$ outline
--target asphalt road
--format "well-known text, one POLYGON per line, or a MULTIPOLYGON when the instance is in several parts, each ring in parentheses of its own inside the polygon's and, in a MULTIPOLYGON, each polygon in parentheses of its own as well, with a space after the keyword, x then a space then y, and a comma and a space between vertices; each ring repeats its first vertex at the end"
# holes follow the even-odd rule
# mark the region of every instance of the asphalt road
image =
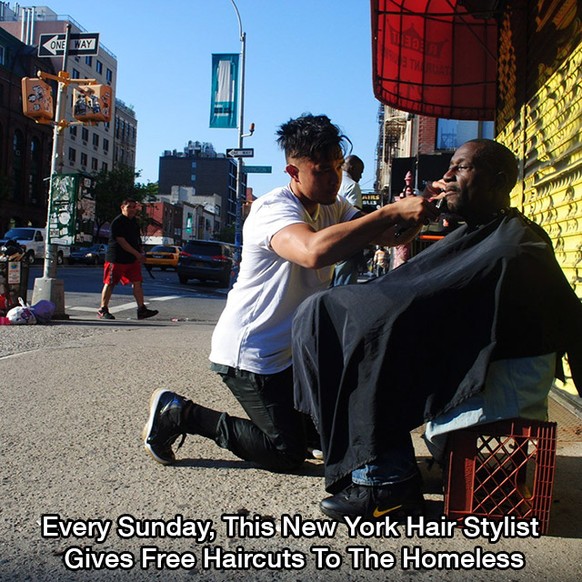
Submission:
MULTIPOLYGON (((220 287, 216 282, 200 282, 193 280, 184 285, 179 283, 176 273, 171 270, 163 271, 157 268, 152 270, 152 276, 143 268, 145 302, 153 309, 157 309, 160 313, 155 319, 159 321, 177 320, 182 321, 216 321, 223 308, 228 290, 220 287)), ((66 265, 58 267, 57 278, 64 280, 65 298, 65 313, 71 317, 94 318, 100 305, 100 295, 102 287, 102 266, 66 265)), ((131 286, 118 285, 115 289, 110 304, 110 310, 117 319, 125 320, 136 319, 136 306, 133 298, 131 286)), ((28 300, 31 301, 34 278, 42 276, 42 265, 34 265, 29 271, 28 300)))

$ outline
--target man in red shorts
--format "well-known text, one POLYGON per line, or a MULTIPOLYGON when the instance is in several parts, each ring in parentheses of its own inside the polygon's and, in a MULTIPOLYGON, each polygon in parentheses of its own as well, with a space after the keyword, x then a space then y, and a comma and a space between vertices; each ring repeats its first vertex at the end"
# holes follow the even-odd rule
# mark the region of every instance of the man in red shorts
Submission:
POLYGON ((137 312, 137 319, 145 319, 157 315, 159 311, 148 309, 144 303, 141 266, 144 260, 141 248, 141 236, 139 226, 135 217, 138 209, 136 200, 126 199, 121 204, 121 213, 111 222, 109 239, 103 278, 104 286, 102 291, 101 306, 97 313, 99 318, 111 320, 116 318, 109 312, 108 305, 115 285, 120 282, 124 285, 131 282, 133 289, 133 293, 138 307, 137 312))

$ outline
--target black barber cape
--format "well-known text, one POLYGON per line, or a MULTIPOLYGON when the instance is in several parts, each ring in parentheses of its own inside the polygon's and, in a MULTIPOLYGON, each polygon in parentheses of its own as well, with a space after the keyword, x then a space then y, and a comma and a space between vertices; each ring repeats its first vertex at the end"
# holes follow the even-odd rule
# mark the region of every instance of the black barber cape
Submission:
POLYGON ((476 229, 465 224, 394 271, 369 283, 331 288, 306 300, 299 308, 293 323, 293 356, 296 409, 311 415, 320 433, 325 460, 326 489, 333 493, 348 485, 351 471, 377 458, 387 443, 398 441, 398 435, 455 406, 483 388, 489 361, 566 351, 577 389, 582 387, 582 305, 556 261, 549 238, 543 230, 512 208, 476 229))

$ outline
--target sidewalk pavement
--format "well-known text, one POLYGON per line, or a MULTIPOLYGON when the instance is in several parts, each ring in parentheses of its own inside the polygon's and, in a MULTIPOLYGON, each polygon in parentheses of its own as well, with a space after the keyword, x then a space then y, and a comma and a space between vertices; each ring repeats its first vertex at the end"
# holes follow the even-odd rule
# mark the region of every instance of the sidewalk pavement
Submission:
MULTIPOLYGON (((372 530, 364 526, 352 530, 324 519, 317 505, 325 495, 320 461, 308 461, 297 474, 274 474, 254 467, 200 437, 189 437, 178 453, 179 464, 167 468, 156 463, 145 453, 141 438, 152 390, 166 386, 210 407, 242 415, 240 407, 207 364, 212 325, 206 323, 149 321, 112 323, 73 319, 47 326, 7 327, 0 330, 0 395, 3 413, 0 425, 0 446, 2 465, 2 504, 0 508, 0 580, 193 580, 276 580, 343 581, 394 580, 573 581, 581 579, 582 439, 579 420, 553 401, 550 414, 561 416, 564 429, 559 430, 557 470, 549 535, 539 537, 511 538, 508 528, 495 544, 485 534, 471 539, 457 528, 449 538, 440 531, 406 532, 404 528, 372 530)), ((435 464, 429 471, 426 451, 417 430, 414 436, 428 503, 428 517, 442 526, 441 474, 435 464)))

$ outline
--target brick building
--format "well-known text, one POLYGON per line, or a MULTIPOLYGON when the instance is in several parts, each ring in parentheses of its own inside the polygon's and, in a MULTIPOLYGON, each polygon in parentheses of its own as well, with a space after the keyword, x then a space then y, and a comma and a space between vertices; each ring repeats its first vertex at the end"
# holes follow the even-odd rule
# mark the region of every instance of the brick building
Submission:
POLYGON ((48 183, 45 179, 50 173, 52 146, 52 127, 48 125, 38 124, 22 114, 21 77, 26 76, 34 77, 39 69, 54 75, 54 70, 50 62, 36 57, 36 49, 26 45, 0 28, 0 235, 13 226, 21 226, 30 224, 34 226, 45 226, 47 210, 48 183))

